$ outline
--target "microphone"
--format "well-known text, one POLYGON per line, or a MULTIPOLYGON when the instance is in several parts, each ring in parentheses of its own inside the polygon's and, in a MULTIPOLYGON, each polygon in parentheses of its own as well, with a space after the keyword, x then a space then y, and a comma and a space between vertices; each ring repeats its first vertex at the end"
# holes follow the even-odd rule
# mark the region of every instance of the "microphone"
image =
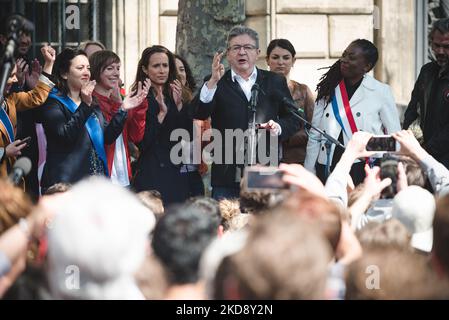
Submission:
POLYGON ((305 119, 306 119, 305 112, 300 108, 290 99, 282 94, 280 91, 276 91, 275 94, 276 99, 277 99, 281 100, 283 104, 287 106, 289 108, 294 112, 298 114, 301 117, 305 119))
POLYGON ((0 74, 0 104, 2 104, 4 100, 3 92, 15 61, 15 53, 16 53, 20 36, 23 33, 31 33, 34 29, 34 25, 28 20, 24 17, 18 14, 10 16, 7 21, 7 36, 8 40, 4 47, 4 51, 2 59, 2 64, 0 74))
POLYGON ((19 39, 21 33, 29 34, 34 31, 34 24, 21 15, 17 14, 9 17, 6 24, 8 29, 8 41, 5 48, 4 56, 5 60, 10 59, 14 56, 17 46, 19 39))
POLYGON ((298 107, 292 100, 287 97, 283 97, 282 102, 289 107, 299 114, 301 117, 305 118, 306 116, 304 110, 298 107))
POLYGON ((251 89, 251 91, 250 106, 251 110, 255 111, 258 101, 258 95, 260 88, 260 86, 256 83, 255 82, 251 89))
POLYGON ((15 163, 13 167, 12 171, 9 176, 10 181, 13 182, 14 185, 18 185, 23 177, 24 177, 31 171, 32 165, 31 161, 29 158, 25 157, 20 157, 15 163))

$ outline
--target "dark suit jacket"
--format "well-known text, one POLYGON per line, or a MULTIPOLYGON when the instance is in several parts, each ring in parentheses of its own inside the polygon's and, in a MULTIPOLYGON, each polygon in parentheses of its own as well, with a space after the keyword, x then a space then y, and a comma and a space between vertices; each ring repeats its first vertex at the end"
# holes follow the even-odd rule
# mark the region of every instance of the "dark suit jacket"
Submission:
POLYGON ((431 91, 434 81, 438 79, 438 75, 440 68, 436 62, 431 62, 424 65, 421 69, 420 73, 416 82, 413 89, 411 99, 405 112, 404 117, 403 125, 403 129, 407 129, 419 116, 419 123, 422 130, 424 130, 424 126, 427 109, 431 91))
POLYGON ((46 189, 56 183, 63 182, 73 184, 90 174, 90 156, 93 146, 85 125, 88 118, 93 113, 97 116, 104 131, 104 140, 105 144, 110 144, 116 140, 122 131, 126 118, 127 113, 120 111, 114 116, 109 124, 105 121, 101 111, 98 106, 89 106, 82 102, 73 115, 65 106, 55 99, 49 98, 43 106, 39 108, 39 122, 42 122, 45 131, 47 142, 47 158, 42 177, 41 186, 46 189))
POLYGON ((446 72, 439 75, 441 69, 439 65, 434 61, 426 64, 422 67, 419 75, 412 92, 411 99, 405 112, 404 117, 403 128, 408 129, 411 124, 417 119, 419 119, 419 123, 424 135, 423 147, 434 157, 441 162, 447 167, 449 167, 449 124, 447 114, 434 114, 433 117, 438 118, 437 125, 433 128, 434 134, 429 138, 429 134, 425 129, 429 112, 435 113, 436 106, 431 104, 433 98, 434 103, 440 103, 445 105, 449 105, 448 98, 445 94, 438 92, 436 96, 432 97, 432 92, 433 86, 449 82, 449 73, 446 72))
POLYGON ((143 138, 141 142, 137 144, 140 150, 140 154, 136 168, 135 176, 132 184, 135 191, 138 192, 146 190, 159 190, 165 204, 184 202, 189 196, 189 188, 187 175, 180 173, 180 165, 173 164, 170 155, 172 149, 180 140, 171 141, 170 137, 173 131, 177 129, 185 129, 191 132, 192 120, 188 113, 188 106, 185 105, 179 112, 172 99, 166 96, 165 102, 167 106, 168 110, 163 122, 160 124, 157 118, 160 108, 151 90, 148 96, 148 107, 145 122, 145 130, 143 138))
MULTIPOLYGON (((244 93, 239 84, 231 80, 231 72, 229 69, 218 82, 217 87, 213 100, 209 103, 205 103, 201 102, 198 94, 192 103, 194 118, 204 120, 211 116, 212 124, 212 128, 219 130, 223 138, 223 144, 222 153, 224 158, 226 153, 230 151, 224 148, 225 138, 225 129, 238 129, 247 130, 250 116, 250 112, 248 107, 249 103, 244 93)), ((280 124, 282 131, 280 138, 280 142, 284 141, 298 131, 300 126, 298 122, 282 102, 282 97, 287 97, 291 100, 291 95, 284 77, 268 71, 257 69, 257 76, 256 83, 258 83, 261 89, 258 97, 258 101, 256 111, 256 123, 263 123, 273 120, 280 124)), ((236 164, 225 164, 223 160, 221 164, 212 163, 212 176, 211 178, 212 186, 229 187, 236 187, 236 164)), ((234 147, 233 154, 234 160, 236 151, 234 147)))

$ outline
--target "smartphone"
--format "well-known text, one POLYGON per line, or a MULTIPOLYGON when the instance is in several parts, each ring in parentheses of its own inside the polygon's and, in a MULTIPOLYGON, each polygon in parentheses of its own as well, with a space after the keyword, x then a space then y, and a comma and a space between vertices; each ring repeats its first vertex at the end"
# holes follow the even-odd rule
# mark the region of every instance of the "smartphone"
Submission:
POLYGON ((23 139, 21 139, 21 141, 19 145, 26 144, 27 144, 31 141, 31 137, 29 136, 23 139))
POLYGON ((252 166, 250 167, 246 167, 244 173, 244 189, 248 191, 274 191, 278 190, 289 189, 289 186, 282 181, 283 173, 276 167, 272 167, 252 166))
POLYGON ((399 151, 399 143, 390 135, 376 135, 378 136, 373 136, 368 142, 366 149, 367 151, 386 152, 394 152, 399 151))

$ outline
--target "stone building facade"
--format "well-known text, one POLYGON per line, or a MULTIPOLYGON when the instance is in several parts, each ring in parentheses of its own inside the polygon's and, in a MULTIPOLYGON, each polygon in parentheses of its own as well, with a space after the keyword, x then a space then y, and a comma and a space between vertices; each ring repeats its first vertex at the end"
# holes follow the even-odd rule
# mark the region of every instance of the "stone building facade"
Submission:
MULTIPOLYGON (((246 24, 257 30, 260 36, 262 53, 258 63, 259 67, 266 68, 265 55, 266 46, 272 38, 287 38, 293 43, 297 51, 297 61, 292 73, 292 79, 308 84, 313 90, 325 70, 317 70, 330 65, 340 57, 342 51, 353 39, 362 38, 373 40, 380 50, 380 60, 374 71, 375 77, 391 85, 398 105, 407 103, 419 68, 427 59, 427 30, 428 13, 445 0, 255 0, 238 0, 246 3, 246 24)), ((166 45, 170 50, 175 50, 178 0, 0 0, 3 11, 0 15, 10 12, 22 12, 36 23, 36 31, 33 40, 33 52, 39 55, 39 46, 51 36, 51 43, 59 50, 65 46, 75 46, 87 37, 102 41, 121 57, 123 66, 123 78, 127 87, 131 84, 135 75, 137 62, 143 49, 150 45, 157 44, 166 45), (66 10, 69 5, 81 7, 81 30, 69 30, 64 27, 63 19, 67 16, 66 10)))
MULTIPOLYGON (((407 103, 416 77, 415 40, 416 29, 415 16, 416 9, 415 0, 356 0, 246 0, 246 12, 247 18, 245 24, 257 30, 260 36, 262 53, 258 63, 259 67, 266 68, 265 57, 266 46, 272 38, 288 38, 295 46, 298 58, 292 72, 292 79, 308 84, 313 90, 325 70, 317 70, 332 64, 339 58, 343 50, 353 39, 364 38, 374 41, 380 50, 380 61, 374 72, 375 77, 390 84, 399 105, 407 103)), ((134 67, 140 53, 147 45, 158 43, 175 50, 178 0, 125 0, 113 0, 111 21, 113 33, 111 46, 125 60, 125 81, 129 84, 135 72, 134 67)))

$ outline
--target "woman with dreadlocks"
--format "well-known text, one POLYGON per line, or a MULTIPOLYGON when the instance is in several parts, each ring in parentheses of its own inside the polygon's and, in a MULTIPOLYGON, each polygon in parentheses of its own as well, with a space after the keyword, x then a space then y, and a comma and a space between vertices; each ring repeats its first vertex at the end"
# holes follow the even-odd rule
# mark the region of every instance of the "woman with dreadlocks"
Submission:
MULTIPOLYGON (((400 130, 400 122, 398 113, 390 87, 367 74, 375 65, 378 59, 378 51, 372 42, 364 39, 356 39, 344 51, 342 56, 322 77, 317 86, 317 97, 313 117, 312 124, 346 145, 355 131, 364 131, 376 135, 391 134, 400 130)), ((306 152, 305 167, 310 171, 315 173, 324 183, 327 178, 327 173, 331 172, 340 159, 344 150, 334 145, 330 147, 330 155, 328 159, 325 143, 321 134, 311 129, 306 152)), ((355 185, 362 183, 365 176, 364 167, 365 161, 360 160, 352 165, 351 176, 355 185)))

